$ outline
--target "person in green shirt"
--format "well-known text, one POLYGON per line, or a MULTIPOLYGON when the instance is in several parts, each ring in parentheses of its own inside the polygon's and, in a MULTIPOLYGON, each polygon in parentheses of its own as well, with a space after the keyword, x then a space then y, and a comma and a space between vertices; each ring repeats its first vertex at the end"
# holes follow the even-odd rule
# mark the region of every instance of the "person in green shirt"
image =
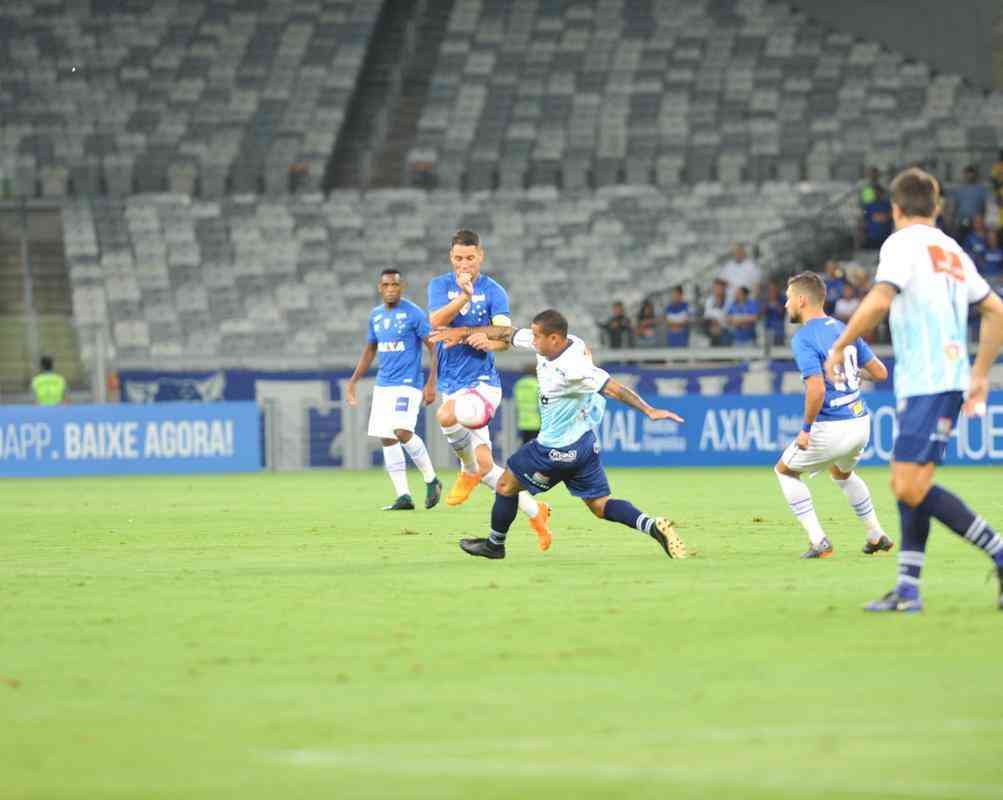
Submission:
POLYGON ((515 382, 513 390, 517 416, 517 427, 524 444, 535 439, 539 432, 541 422, 539 410, 539 385, 536 377, 535 366, 531 365, 526 369, 526 373, 515 382))
POLYGON ((65 378, 54 371, 54 362, 51 356, 42 356, 40 360, 41 371, 32 379, 31 387, 34 394, 36 405, 56 405, 68 403, 67 387, 65 378))

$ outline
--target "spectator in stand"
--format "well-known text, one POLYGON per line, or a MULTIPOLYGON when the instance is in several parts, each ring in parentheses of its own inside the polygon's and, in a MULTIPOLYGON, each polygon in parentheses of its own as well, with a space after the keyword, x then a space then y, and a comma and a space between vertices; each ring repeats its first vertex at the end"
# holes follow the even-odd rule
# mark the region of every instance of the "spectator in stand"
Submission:
POLYGON ((987 231, 984 216, 976 215, 973 220, 971 230, 962 242, 962 247, 972 260, 980 273, 984 273, 985 263, 985 255, 988 248, 987 241, 987 231))
POLYGON ((736 242, 733 246, 733 258, 725 263, 720 270, 717 278, 724 281, 727 285, 727 298, 729 303, 734 302, 738 286, 748 287, 753 297, 758 297, 760 292, 761 272, 754 260, 749 257, 743 244, 736 242))
POLYGON ((638 347, 658 347, 659 343, 657 339, 657 326, 658 322, 653 303, 649 300, 645 300, 642 304, 638 316, 635 331, 635 336, 638 347))
POLYGON ((999 195, 1003 190, 1003 149, 998 152, 998 159, 991 168, 991 174, 990 178, 993 189, 999 195))
POLYGON ((756 343, 756 327, 760 312, 759 301, 751 297, 749 288, 745 286, 739 286, 736 293, 736 298, 728 310, 728 323, 734 333, 734 344, 739 345, 746 345, 756 343))
POLYGON ((836 302, 833 316, 837 319, 845 323, 849 320, 860 304, 861 300, 857 295, 856 289, 849 281, 843 284, 841 297, 836 302))
POLYGON ((626 314, 623 301, 615 301, 612 305, 612 316, 599 326, 603 332, 603 337, 607 346, 612 349, 620 349, 626 347, 634 347, 633 329, 630 320, 626 314))
POLYGON ((967 233, 975 218, 980 215, 984 217, 986 211, 987 199, 986 187, 979 182, 977 168, 973 165, 967 165, 963 172, 963 182, 952 191, 951 196, 955 205, 955 220, 959 235, 962 240, 967 233))
POLYGON ((667 347, 689 347, 689 334, 690 316, 688 303, 684 300, 683 289, 682 285, 676 285, 671 291, 670 302, 665 309, 665 315, 668 328, 667 341, 667 347))
POLYGON ((839 261, 831 260, 826 263, 825 268, 826 297, 824 308, 826 314, 832 315, 836 302, 842 295, 843 284, 845 283, 845 275, 839 261))
POLYGON ((703 319, 704 329, 710 341, 711 346, 726 346, 732 344, 732 336, 727 327, 727 311, 728 307, 727 294, 727 283, 722 279, 718 278, 713 282, 711 292, 705 301, 703 311, 703 319))
POLYGON ((878 186, 873 189, 874 198, 871 202, 863 206, 863 213, 860 238, 862 249, 878 250, 893 230, 892 213, 891 204, 883 187, 878 186))
POLYGON ((765 336, 774 345, 781 345, 785 344, 786 296, 775 281, 770 281, 767 285, 767 292, 763 312, 765 336))
POLYGON ((866 207, 877 199, 878 192, 886 194, 884 187, 880 184, 880 170, 875 166, 871 166, 866 170, 865 181, 861 188, 858 196, 859 204, 862 209, 866 207))
POLYGON ((987 244, 984 256, 984 266, 981 271, 983 276, 998 293, 1003 285, 1003 248, 1000 244, 1000 231, 996 229, 989 229, 987 233, 987 244))

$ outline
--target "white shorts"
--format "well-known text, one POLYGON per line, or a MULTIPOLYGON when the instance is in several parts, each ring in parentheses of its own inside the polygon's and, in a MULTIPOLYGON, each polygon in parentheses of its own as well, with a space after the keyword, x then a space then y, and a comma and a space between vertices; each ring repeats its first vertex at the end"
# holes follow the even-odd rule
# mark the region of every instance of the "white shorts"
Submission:
MULTIPOLYGON (((481 382, 474 387, 495 409, 496 414, 502 399, 502 388, 481 382)), ((470 430, 475 448, 482 444, 487 445, 491 450, 490 423, 481 428, 470 430)), ((443 395, 443 403, 459 395, 468 389, 462 389, 455 392, 443 395)))
POLYGON ((422 400, 422 390, 412 386, 402 385, 398 386, 377 386, 373 387, 371 411, 369 422, 368 435, 372 437, 387 438, 396 438, 395 430, 414 431, 422 400))
POLYGON ((871 429, 871 422, 869 414, 862 417, 845 420, 816 421, 811 427, 809 447, 804 450, 797 447, 796 441, 791 443, 785 450, 781 460, 790 469, 797 472, 818 472, 834 464, 843 473, 851 472, 857 464, 869 441, 871 429))

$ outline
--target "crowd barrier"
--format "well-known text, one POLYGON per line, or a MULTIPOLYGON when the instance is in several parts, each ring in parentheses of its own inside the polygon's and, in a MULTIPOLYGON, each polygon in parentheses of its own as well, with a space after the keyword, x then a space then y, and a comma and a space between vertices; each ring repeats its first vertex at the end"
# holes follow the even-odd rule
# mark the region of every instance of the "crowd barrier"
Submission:
POLYGON ((0 406, 0 477, 82 476, 87 475, 240 472, 260 470, 262 464, 261 415, 254 402, 181 403, 60 406, 0 406))

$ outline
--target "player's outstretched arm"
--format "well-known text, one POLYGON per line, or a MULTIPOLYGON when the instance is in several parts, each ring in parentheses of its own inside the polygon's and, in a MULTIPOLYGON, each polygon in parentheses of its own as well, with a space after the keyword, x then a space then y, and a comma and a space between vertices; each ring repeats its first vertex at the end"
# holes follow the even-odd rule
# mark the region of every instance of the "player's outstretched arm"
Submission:
POLYGON ((481 350, 495 350, 506 349, 511 345, 516 329, 510 326, 493 326, 442 328, 435 328, 430 336, 430 341, 443 343, 448 348, 464 343, 481 350))
POLYGON ((865 297, 848 322, 846 328, 834 344, 825 363, 825 371, 831 381, 838 382, 843 379, 840 373, 844 363, 844 349, 859 337, 873 329, 887 313, 896 295, 896 288, 887 283, 877 283, 865 297))
POLYGON ((350 406, 354 406, 357 404, 356 389, 356 383, 369 369, 375 357, 377 350, 377 344, 369 341, 364 348, 354 371, 348 382, 346 394, 346 399, 350 406))
POLYGON ((605 397, 617 400, 644 413, 649 419, 656 420, 667 419, 678 422, 684 422, 683 418, 671 411, 652 407, 631 389, 610 378, 603 387, 601 393, 605 397))
POLYGON ((989 386, 989 371, 1003 346, 1003 301, 995 292, 991 292, 977 306, 982 316, 978 348, 971 372, 970 385, 964 408, 966 415, 973 416, 982 416, 985 412, 989 386))

